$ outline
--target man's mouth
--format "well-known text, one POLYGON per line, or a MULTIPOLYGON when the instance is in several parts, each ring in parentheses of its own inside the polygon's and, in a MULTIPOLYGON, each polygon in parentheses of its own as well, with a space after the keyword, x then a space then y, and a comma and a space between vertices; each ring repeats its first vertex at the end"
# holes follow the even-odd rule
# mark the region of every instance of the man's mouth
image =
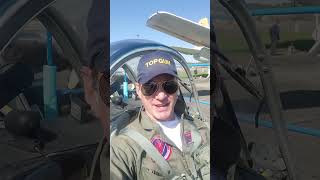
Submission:
POLYGON ((166 111, 170 104, 171 103, 166 103, 164 104, 155 104, 154 106, 157 111, 166 111))
POLYGON ((164 104, 156 104, 153 106, 161 107, 165 107, 169 105, 171 103, 166 103, 164 104))

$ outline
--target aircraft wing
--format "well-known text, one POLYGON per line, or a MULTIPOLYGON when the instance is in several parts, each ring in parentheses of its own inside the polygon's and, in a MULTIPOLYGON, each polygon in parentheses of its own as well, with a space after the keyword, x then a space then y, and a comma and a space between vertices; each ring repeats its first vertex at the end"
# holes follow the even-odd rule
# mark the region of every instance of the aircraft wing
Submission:
POLYGON ((209 48, 203 47, 201 49, 189 48, 184 48, 182 47, 170 46, 174 49, 184 54, 189 55, 193 55, 195 60, 199 60, 198 61, 206 63, 209 62, 210 56, 210 52, 209 48))
POLYGON ((171 46, 172 48, 182 53, 187 55, 191 55, 198 54, 200 50, 201 49, 186 48, 181 47, 171 46))
POLYGON ((205 58, 209 60, 210 58, 210 49, 206 47, 202 47, 200 50, 199 54, 200 56, 205 58))
POLYGON ((190 43, 196 46, 204 46, 210 48, 210 29, 199 24, 167 12, 158 12, 154 14, 147 20, 147 26, 160 31, 164 33, 168 34, 182 40, 190 43))

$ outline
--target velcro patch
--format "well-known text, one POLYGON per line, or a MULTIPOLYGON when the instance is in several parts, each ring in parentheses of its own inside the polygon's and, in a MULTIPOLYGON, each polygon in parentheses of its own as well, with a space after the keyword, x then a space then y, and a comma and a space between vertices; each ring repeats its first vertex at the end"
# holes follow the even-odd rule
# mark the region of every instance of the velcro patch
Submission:
POLYGON ((153 144, 163 157, 167 160, 169 159, 172 153, 172 148, 169 144, 162 140, 159 136, 156 136, 151 139, 151 143, 153 144))
POLYGON ((184 133, 184 137, 186 141, 186 144, 191 144, 192 142, 192 135, 191 131, 187 131, 185 132, 184 133))

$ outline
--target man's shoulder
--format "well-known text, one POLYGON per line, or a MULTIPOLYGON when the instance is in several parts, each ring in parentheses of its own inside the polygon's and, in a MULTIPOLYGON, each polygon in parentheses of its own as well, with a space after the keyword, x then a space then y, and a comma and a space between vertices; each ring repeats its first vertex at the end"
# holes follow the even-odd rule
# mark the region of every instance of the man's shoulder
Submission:
POLYGON ((120 132, 126 129, 129 129, 137 131, 141 131, 141 127, 139 122, 139 118, 138 117, 134 117, 128 124, 124 126, 120 129, 119 130, 120 135, 122 133, 120 132))
POLYGON ((198 128, 209 128, 209 125, 208 127, 207 122, 205 122, 199 118, 190 116, 191 115, 184 115, 184 119, 189 123, 193 124, 198 128))
POLYGON ((135 141, 128 136, 120 133, 120 134, 112 136, 112 139, 110 144, 111 152, 112 153, 117 154, 119 157, 119 154, 122 154, 126 156, 131 156, 136 157, 134 156, 138 155, 141 150, 141 149, 135 142, 135 141))
POLYGON ((137 115, 139 110, 137 109, 131 109, 133 110, 129 110, 123 111, 113 119, 112 118, 111 129, 112 129, 111 132, 113 131, 117 131, 117 132, 124 128, 127 128, 131 124, 137 119, 137 115))
POLYGON ((131 138, 126 135, 122 133, 125 129, 131 129, 137 131, 139 131, 138 118, 134 118, 131 122, 125 125, 120 127, 113 132, 111 136, 112 140, 111 146, 118 146, 122 147, 133 146, 134 142, 131 138))
POLYGON ((203 121, 199 118, 188 116, 187 116, 183 119, 185 119, 187 123, 189 123, 192 127, 193 125, 198 133, 199 131, 202 141, 201 139, 202 144, 205 144, 210 145, 210 126, 209 122, 205 122, 203 121))
POLYGON ((123 134, 121 134, 121 130, 119 134, 116 134, 112 135, 111 144, 109 145, 113 148, 118 148, 123 149, 125 147, 126 149, 129 145, 130 148, 133 144, 133 141, 127 136, 123 134))

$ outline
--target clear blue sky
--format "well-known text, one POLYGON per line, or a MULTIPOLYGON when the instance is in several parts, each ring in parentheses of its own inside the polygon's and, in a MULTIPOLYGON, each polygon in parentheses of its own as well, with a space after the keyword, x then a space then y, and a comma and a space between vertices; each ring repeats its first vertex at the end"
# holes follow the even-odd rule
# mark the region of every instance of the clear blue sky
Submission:
POLYGON ((193 45, 160 32, 146 26, 146 21, 150 16, 158 11, 166 11, 195 22, 197 22, 202 18, 207 17, 210 21, 210 0, 194 0, 190 1, 182 0, 111 0, 110 5, 110 41, 112 42, 125 39, 132 39, 137 38, 137 34, 140 38, 147 39, 159 42, 169 46, 193 47, 193 45))

